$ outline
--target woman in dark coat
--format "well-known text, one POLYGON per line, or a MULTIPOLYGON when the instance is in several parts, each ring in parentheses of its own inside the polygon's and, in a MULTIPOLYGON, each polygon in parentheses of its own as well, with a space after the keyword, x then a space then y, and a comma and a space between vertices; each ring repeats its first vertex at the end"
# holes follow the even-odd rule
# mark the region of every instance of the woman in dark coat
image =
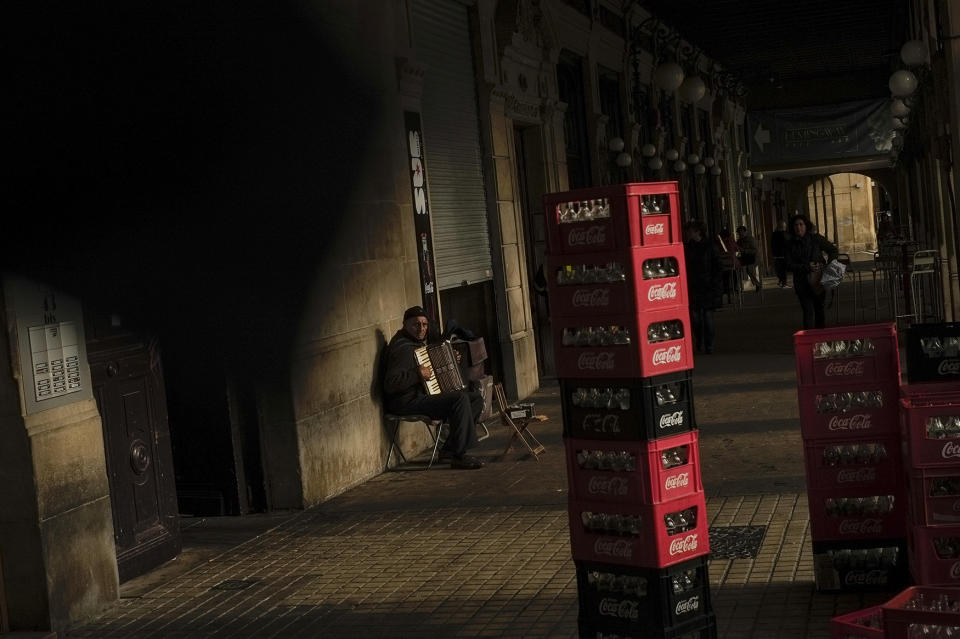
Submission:
POLYGON ((686 240, 684 244, 685 261, 687 274, 689 306, 695 347, 698 352, 713 353, 715 344, 715 310, 722 305, 722 270, 718 254, 712 242, 705 238, 706 231, 702 223, 692 220, 684 225, 686 240))
POLYGON ((798 214, 790 218, 789 227, 792 233, 785 257, 786 268, 793 273, 793 286, 801 305, 804 329, 825 327, 825 292, 819 284, 819 275, 827 262, 836 259, 838 252, 836 247, 818 233, 806 217, 798 214), (811 275, 815 282, 811 284, 811 275), (823 253, 827 254, 826 261, 823 253))

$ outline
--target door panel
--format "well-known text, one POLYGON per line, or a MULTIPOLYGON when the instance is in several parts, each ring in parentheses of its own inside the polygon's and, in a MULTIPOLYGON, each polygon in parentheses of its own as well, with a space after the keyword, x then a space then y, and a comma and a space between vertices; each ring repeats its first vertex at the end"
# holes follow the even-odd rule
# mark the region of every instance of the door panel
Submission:
POLYGON ((143 573, 177 555, 181 547, 165 396, 159 354, 156 343, 137 331, 126 328, 117 316, 100 316, 88 310, 88 355, 95 396, 102 420, 120 577, 121 582, 143 573))

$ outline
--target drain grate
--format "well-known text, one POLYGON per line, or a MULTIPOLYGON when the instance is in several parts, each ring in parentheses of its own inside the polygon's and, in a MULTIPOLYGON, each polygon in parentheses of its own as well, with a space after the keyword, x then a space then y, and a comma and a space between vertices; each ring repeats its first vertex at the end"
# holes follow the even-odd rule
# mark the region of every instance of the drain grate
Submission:
POLYGON ((727 559, 750 558, 756 557, 765 534, 766 526, 729 526, 725 527, 709 527, 710 555, 712 559, 727 559))
POLYGON ((250 580, 225 580, 211 587, 211 590, 217 590, 232 591, 245 589, 257 583, 257 580, 252 579, 250 580))

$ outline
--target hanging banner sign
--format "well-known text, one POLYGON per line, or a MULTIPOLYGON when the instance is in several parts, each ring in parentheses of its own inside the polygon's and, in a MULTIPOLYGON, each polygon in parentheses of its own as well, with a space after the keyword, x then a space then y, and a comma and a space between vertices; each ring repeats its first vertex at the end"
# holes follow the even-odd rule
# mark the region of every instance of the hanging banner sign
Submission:
POLYGON ((894 134, 893 123, 888 100, 877 99, 821 106, 749 112, 747 119, 751 166, 755 168, 764 168, 801 163, 833 162, 886 155, 891 151, 894 134))
POLYGON ((434 264, 432 259, 433 251, 430 212, 427 191, 426 163, 423 142, 420 114, 416 112, 404 111, 414 216, 414 222, 423 307, 431 323, 430 334, 435 338, 439 335, 440 325, 439 306, 434 264))

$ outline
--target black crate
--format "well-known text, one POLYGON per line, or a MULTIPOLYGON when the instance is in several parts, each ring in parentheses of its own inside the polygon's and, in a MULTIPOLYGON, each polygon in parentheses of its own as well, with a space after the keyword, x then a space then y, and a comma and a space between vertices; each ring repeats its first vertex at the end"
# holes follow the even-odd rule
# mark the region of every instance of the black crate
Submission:
POLYGON ((841 591, 898 591, 910 581, 909 565, 907 554, 907 543, 905 539, 881 539, 879 540, 853 540, 813 542, 815 583, 817 590, 826 592, 841 591), (895 564, 885 560, 878 563, 871 558, 863 556, 863 551, 869 551, 878 548, 896 548, 895 564))
POLYGON ((608 564, 577 562, 577 574, 580 620, 592 621, 622 634, 637 634, 646 636, 659 629, 689 624, 702 619, 707 614, 712 613, 707 562, 706 556, 661 569, 648 569, 608 564))
POLYGON ((625 632, 602 621, 580 617, 578 621, 579 639, 717 639, 717 629, 715 615, 710 613, 684 624, 677 626, 625 632))
POLYGON ((935 381, 939 382, 960 381, 960 322, 943 323, 917 324, 906 330, 907 377, 910 382, 935 381), (939 346, 935 340, 939 340, 939 346))
POLYGON ((650 440, 696 430, 692 388, 692 372, 688 370, 664 375, 640 379, 562 379, 560 383, 562 399, 564 435, 574 438, 605 440, 650 440), (594 402, 576 405, 574 395, 578 389, 597 389, 602 393, 604 389, 626 389, 629 393, 629 408, 623 409, 615 402, 607 402, 613 406, 597 407, 594 402), (672 394, 672 402, 669 394, 664 393, 668 388, 672 394), (664 399, 658 401, 658 390, 664 399))

